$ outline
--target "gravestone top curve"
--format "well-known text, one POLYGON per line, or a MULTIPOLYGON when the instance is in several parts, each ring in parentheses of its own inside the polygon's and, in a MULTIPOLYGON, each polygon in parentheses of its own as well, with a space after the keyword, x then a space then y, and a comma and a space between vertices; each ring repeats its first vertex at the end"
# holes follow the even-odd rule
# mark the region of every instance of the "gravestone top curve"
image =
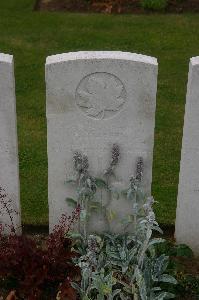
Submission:
POLYGON ((148 64, 151 64, 158 65, 157 60, 155 57, 148 56, 140 54, 127 52, 117 51, 80 51, 76 52, 72 52, 54 55, 47 57, 46 61, 46 65, 50 64, 59 63, 64 62, 62 61, 77 60, 98 59, 105 59, 128 60, 140 62, 148 64))
POLYGON ((2 62, 11 63, 9 64, 13 63, 13 56, 8 54, 0 53, 0 61, 2 62))
POLYGON ((190 59, 190 63, 193 65, 198 65, 199 63, 199 56, 195 57, 193 57, 190 59))

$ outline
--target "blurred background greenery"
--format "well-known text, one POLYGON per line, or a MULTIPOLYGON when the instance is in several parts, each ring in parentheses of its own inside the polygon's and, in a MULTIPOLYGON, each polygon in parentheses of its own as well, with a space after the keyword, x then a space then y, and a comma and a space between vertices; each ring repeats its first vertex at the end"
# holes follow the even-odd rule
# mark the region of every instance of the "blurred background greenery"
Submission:
POLYGON ((21 191, 22 211, 22 219, 24 224, 48 224, 47 187, 47 161, 46 140, 45 91, 44 66, 46 56, 70 51, 87 50, 119 50, 140 53, 157 57, 159 64, 159 70, 156 119, 152 193, 159 203, 156 207, 158 221, 165 224, 174 224, 175 215, 183 122, 187 78, 189 61, 190 57, 199 55, 199 18, 197 14, 171 15, 167 14, 133 15, 116 15, 37 12, 33 11, 34 0, 8 0, 0 2, 0 52, 13 54, 15 59, 15 69, 18 123, 19 146, 21 191))

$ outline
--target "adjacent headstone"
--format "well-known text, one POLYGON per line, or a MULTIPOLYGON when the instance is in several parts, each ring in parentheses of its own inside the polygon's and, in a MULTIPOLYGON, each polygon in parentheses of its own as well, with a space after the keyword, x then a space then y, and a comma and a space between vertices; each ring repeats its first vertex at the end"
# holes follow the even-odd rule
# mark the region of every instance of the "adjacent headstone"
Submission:
POLYGON ((6 225, 4 227, 5 233, 9 232, 11 228, 10 226, 14 226, 15 230, 19 233, 21 232, 20 207, 19 190, 18 154, 17 138, 16 119, 16 109, 15 90, 14 71, 14 67, 13 56, 8 55, 4 54, 0 54, 0 182, 1 194, 7 195, 6 197, 0 199, 0 224, 6 225))
MULTIPOLYGON (((121 160, 116 172, 118 182, 122 182, 127 186, 129 177, 134 171, 137 158, 142 155, 144 162, 144 172, 143 185, 146 192, 150 194, 152 177, 152 170, 154 135, 157 77, 158 64, 155 58, 137 54, 122 52, 99 51, 95 52, 80 52, 57 55, 48 57, 46 63, 47 109, 48 139, 48 180, 49 214, 50 232, 57 223, 62 213, 66 212, 70 214, 72 209, 65 200, 66 197, 74 197, 74 190, 68 185, 64 184, 65 179, 73 174, 73 152, 78 150, 87 155, 90 163, 90 170, 95 176, 102 174, 107 167, 110 160, 111 147, 115 143, 119 145, 121 150, 121 160)), ((123 199, 113 200, 112 207, 121 217, 132 208, 123 199)), ((99 217, 94 220, 91 230, 96 231, 104 230, 103 220, 99 217)), ((119 231, 120 224, 116 224, 115 231, 119 231)))
POLYGON ((192 248, 196 255, 199 255, 199 57, 195 57, 190 60, 189 73, 186 102, 184 122, 183 139, 182 143, 181 160, 178 193, 178 199, 176 219, 176 239, 178 243, 186 243, 192 248))

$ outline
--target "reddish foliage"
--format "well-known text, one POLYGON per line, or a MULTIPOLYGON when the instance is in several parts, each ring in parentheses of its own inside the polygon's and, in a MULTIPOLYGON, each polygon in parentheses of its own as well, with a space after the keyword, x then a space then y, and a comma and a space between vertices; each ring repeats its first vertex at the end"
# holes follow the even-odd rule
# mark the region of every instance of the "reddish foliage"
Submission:
POLYGON ((15 233, 17 228, 14 227, 14 223, 13 216, 18 214, 18 213, 13 207, 12 199, 9 198, 4 189, 0 186, 0 216, 6 214, 8 217, 10 221, 10 224, 2 224, 0 221, 0 232, 2 232, 6 229, 8 229, 11 233, 15 233))
POLYGON ((65 300, 75 300, 77 299, 75 290, 71 287, 70 280, 68 279, 66 280, 61 284, 60 289, 59 295, 60 299, 65 300))
POLYGON ((132 9, 138 11, 136 10, 140 10, 141 6, 140 4, 140 0, 51 0, 47 1, 43 0, 37 0, 36 3, 35 8, 36 10, 65 11, 92 12, 114 13, 117 13, 132 12, 132 9))
POLYGON ((7 237, 0 234, 0 280, 14 280, 16 286, 11 287, 16 290, 16 294, 20 299, 33 300, 44 299, 43 295, 48 290, 54 290, 55 295, 61 288, 60 299, 67 299, 64 295, 68 295, 68 299, 74 300, 76 299, 76 294, 70 284, 70 280, 74 280, 79 277, 79 270, 72 262, 72 258, 75 257, 75 253, 71 249, 71 240, 65 236, 79 216, 79 208, 77 208, 71 217, 67 217, 63 216, 60 223, 49 236, 43 247, 39 246, 30 238, 26 236, 18 236, 14 233, 7 237))
MULTIPOLYGON (((43 0, 36 0, 35 10, 61 11, 85 12, 91 12, 114 13, 129 13, 138 14, 147 12, 142 8, 141 0, 47 0, 49 1, 43 0)), ((199 12, 199 0, 168 0, 168 6, 166 12, 178 13, 185 12, 199 12)))
POLYGON ((15 291, 11 291, 7 297, 6 300, 16 300, 15 291))

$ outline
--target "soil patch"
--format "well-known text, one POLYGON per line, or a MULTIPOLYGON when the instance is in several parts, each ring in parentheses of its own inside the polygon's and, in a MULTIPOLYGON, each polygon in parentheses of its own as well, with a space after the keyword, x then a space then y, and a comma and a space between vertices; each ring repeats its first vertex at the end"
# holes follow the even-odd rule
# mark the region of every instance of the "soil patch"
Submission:
MULTIPOLYGON (((141 14, 147 12, 141 7, 140 0, 80 0, 37 0, 35 6, 35 10, 57 11, 80 12, 86 12, 105 13, 109 14, 114 13, 120 14, 122 13, 126 13, 141 14)), ((168 13, 197 12, 199 12, 199 0, 169 0, 168 6, 165 12, 168 13)))

